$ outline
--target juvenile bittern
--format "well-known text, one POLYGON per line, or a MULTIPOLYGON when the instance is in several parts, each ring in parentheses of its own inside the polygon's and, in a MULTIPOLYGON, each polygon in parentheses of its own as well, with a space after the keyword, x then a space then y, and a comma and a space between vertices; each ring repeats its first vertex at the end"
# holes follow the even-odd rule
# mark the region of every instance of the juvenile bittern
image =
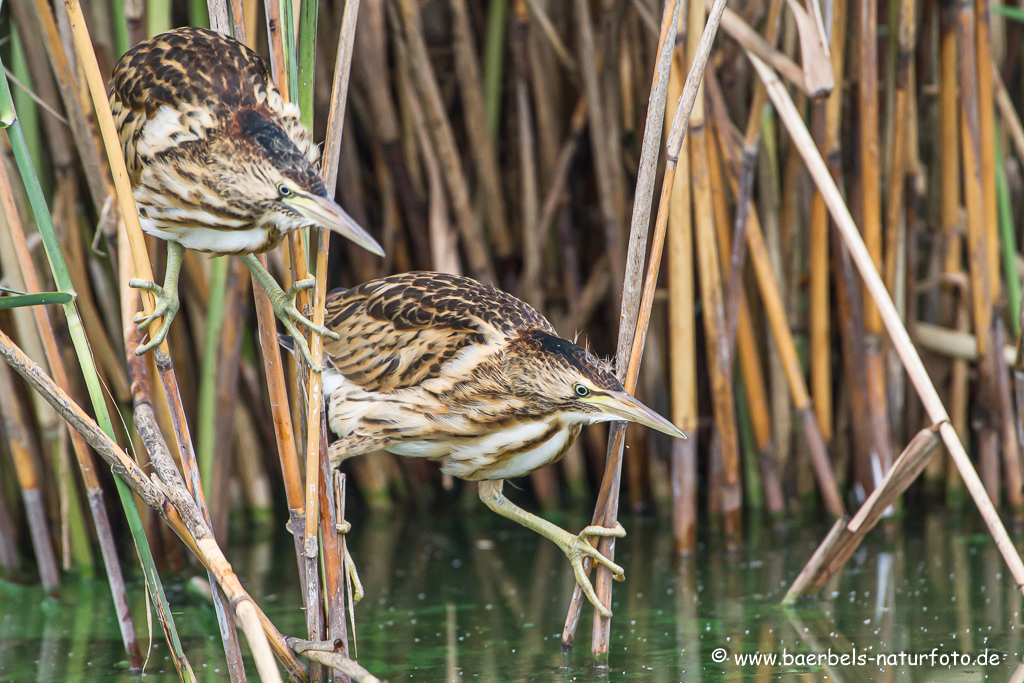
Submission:
POLYGON ((254 52, 233 39, 208 30, 186 27, 165 33, 139 44, 123 56, 113 71, 110 103, 119 133, 143 230, 169 242, 164 286, 134 278, 129 285, 151 291, 158 302, 152 314, 135 318, 143 331, 162 316, 162 327, 137 351, 140 355, 162 343, 178 307, 177 281, 185 248, 221 255, 237 254, 265 289, 277 315, 295 339, 308 364, 313 364, 307 344, 294 324, 300 323, 320 334, 331 334, 303 316, 294 305, 295 294, 316 284, 312 278, 296 282, 286 293, 254 255, 275 248, 291 230, 315 226, 335 231, 375 254, 384 255, 380 245, 329 197, 317 171, 319 153, 294 104, 286 103, 273 83, 266 63, 254 52))
POLYGON ((556 543, 569 558, 579 585, 602 615, 611 612, 601 604, 583 568, 583 556, 589 556, 621 578, 624 571, 589 544, 589 536, 625 536, 624 529, 589 526, 576 536, 514 505, 502 495, 503 479, 525 475, 560 459, 586 424, 616 420, 633 421, 681 438, 681 430, 630 396, 605 364, 574 343, 561 339, 543 316, 519 299, 467 278, 437 273, 409 273, 371 281, 352 289, 332 292, 327 301, 326 326, 339 337, 324 344, 323 388, 330 427, 340 438, 330 446, 332 465, 356 455, 382 449, 404 456, 427 458, 440 464, 442 471, 465 480, 479 481, 479 496, 490 509, 533 530, 556 543))

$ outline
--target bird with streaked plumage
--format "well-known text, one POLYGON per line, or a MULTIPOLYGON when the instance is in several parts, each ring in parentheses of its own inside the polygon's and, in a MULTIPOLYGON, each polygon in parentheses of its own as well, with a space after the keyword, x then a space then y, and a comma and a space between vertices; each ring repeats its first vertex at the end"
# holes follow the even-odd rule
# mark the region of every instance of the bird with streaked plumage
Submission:
POLYGON ((160 316, 164 323, 137 351, 140 355, 161 344, 178 309, 177 281, 185 248, 220 255, 238 254, 268 295, 276 313, 310 365, 315 365, 297 323, 319 334, 332 334, 303 316, 293 303, 297 292, 315 286, 313 278, 295 282, 286 293, 254 255, 274 249, 291 231, 314 226, 334 231, 375 254, 383 256, 382 247, 337 204, 329 198, 316 166, 320 152, 300 119, 298 106, 285 102, 272 80, 268 66, 256 53, 234 39, 209 30, 185 26, 156 36, 127 51, 113 71, 110 100, 143 230, 169 243, 164 286, 134 278, 129 285, 151 291, 158 302, 152 314, 135 318, 144 331, 160 316))
POLYGON ((601 604, 583 567, 584 556, 609 567, 620 580, 624 571, 590 545, 590 536, 625 536, 624 528, 587 527, 577 536, 514 505, 502 495, 503 479, 522 476, 561 459, 586 424, 618 420, 632 421, 680 438, 686 438, 678 428, 628 394, 607 365, 576 344, 560 338, 542 314, 515 297, 468 278, 440 273, 408 273, 371 281, 348 290, 336 290, 328 296, 325 324, 336 336, 324 342, 323 390, 329 427, 338 437, 329 448, 333 466, 352 456, 379 450, 437 461, 444 473, 479 483, 479 497, 492 510, 535 531, 556 543, 570 559, 576 579, 589 599, 604 616, 611 612, 601 604))

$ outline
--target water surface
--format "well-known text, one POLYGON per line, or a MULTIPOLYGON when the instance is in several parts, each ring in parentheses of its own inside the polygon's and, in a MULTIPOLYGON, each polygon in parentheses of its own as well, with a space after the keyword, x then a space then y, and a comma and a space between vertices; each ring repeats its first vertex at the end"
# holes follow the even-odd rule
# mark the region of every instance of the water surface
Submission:
MULTIPOLYGON (((775 606, 828 528, 820 525, 788 531, 750 529, 743 549, 731 554, 711 539, 688 561, 673 560, 667 525, 648 519, 626 519, 629 537, 618 544, 617 559, 626 569, 626 582, 615 586, 610 669, 590 668, 591 610, 585 610, 573 652, 563 659, 559 638, 573 582, 570 566, 555 546, 529 531, 483 512, 473 515, 439 512, 413 516, 385 515, 357 521, 349 539, 367 594, 356 608, 359 661, 372 672, 391 681, 864 681, 1024 681, 1021 594, 1016 590, 998 552, 972 516, 964 522, 938 515, 893 523, 887 534, 875 529, 838 577, 815 599, 802 601, 794 611, 775 606), (739 663, 736 658, 761 653, 781 658, 773 664, 739 663), (990 662, 977 662, 987 650, 990 662)), ((38 587, 0 584, 0 681, 127 681, 140 679, 127 671, 105 584, 73 579, 61 589, 61 601, 47 600, 38 587)), ((305 629, 291 541, 283 532, 273 539, 230 546, 226 553, 250 591, 282 631, 301 636, 305 629)), ((185 577, 164 578, 187 655, 202 681, 227 680, 214 611, 187 588, 185 577)), ((178 680, 159 637, 153 641, 144 680, 158 682, 178 680)), ((133 608, 141 632, 146 633, 141 583, 132 582, 133 608)), ((570 516, 554 520, 570 528, 582 528, 586 519, 570 516)))

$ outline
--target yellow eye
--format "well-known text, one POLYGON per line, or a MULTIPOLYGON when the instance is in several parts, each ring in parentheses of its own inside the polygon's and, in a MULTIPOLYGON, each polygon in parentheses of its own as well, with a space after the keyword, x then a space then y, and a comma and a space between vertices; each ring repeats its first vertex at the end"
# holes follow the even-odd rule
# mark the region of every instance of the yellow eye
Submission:
POLYGON ((286 184, 280 183, 278 186, 279 195, 282 199, 293 195, 293 191, 286 184))
POLYGON ((574 391, 577 397, 582 398, 588 396, 590 393, 590 389, 579 383, 574 384, 574 391))

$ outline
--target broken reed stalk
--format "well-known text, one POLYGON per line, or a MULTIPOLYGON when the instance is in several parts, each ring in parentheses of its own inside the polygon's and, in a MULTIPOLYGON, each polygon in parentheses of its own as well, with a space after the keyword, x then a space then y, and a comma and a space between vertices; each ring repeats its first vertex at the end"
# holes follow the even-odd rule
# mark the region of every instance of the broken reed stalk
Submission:
POLYGON ((749 57, 767 87, 769 96, 803 158, 812 178, 824 197, 835 222, 863 279, 866 288, 874 300, 890 338, 931 420, 937 425, 942 438, 1014 578, 1016 585, 1024 588, 1024 564, 1007 533, 958 436, 950 424, 948 415, 877 271, 838 188, 832 179, 789 95, 774 72, 764 62, 748 52, 749 57))
POLYGON ((937 428, 933 426, 919 431, 896 460, 890 469, 851 519, 843 516, 832 528, 793 583, 781 602, 782 606, 792 604, 809 585, 822 586, 845 564, 867 534, 881 519, 886 511, 905 490, 914 482, 924 469, 933 451, 941 443, 937 428))
MULTIPOLYGON (((725 4, 724 0, 715 0, 682 91, 666 144, 667 156, 666 166, 658 208, 651 254, 640 304, 635 316, 633 339, 619 348, 628 349, 628 354, 619 354, 620 374, 622 359, 628 356, 623 385, 630 392, 635 386, 644 339, 650 316, 668 221, 668 207, 683 139, 698 92, 703 73, 725 4)), ((624 430, 613 428, 609 437, 608 460, 594 516, 595 524, 603 524, 609 510, 617 507, 624 430)), ((582 604, 582 590, 576 585, 562 634, 563 652, 571 648, 582 604)), ((657 87, 667 88, 669 64, 662 61, 663 53, 659 50, 657 87)), ((663 21, 661 47, 665 48, 669 28, 675 30, 677 23, 667 24, 667 17, 663 21)), ((593 644, 596 652, 599 644, 603 647, 602 658, 607 654, 607 641, 593 644)), ((629 314, 624 298, 622 318, 629 314)), ((602 599, 607 605, 610 600, 610 583, 606 588, 609 600, 602 599)), ((597 581, 601 581, 602 574, 599 567, 597 581)), ((646 144, 648 134, 645 129, 645 149, 649 149, 646 144)), ((651 126, 651 111, 646 122, 651 126)), ((657 89, 652 87, 652 100, 657 89)), ((643 250, 643 242, 636 247, 643 250)), ((602 632, 606 634, 610 631, 606 627, 602 632)), ((615 524, 614 514, 610 523, 615 524)), ((599 599, 603 595, 598 588, 599 599)), ((634 202, 634 213, 638 209, 634 202)), ((631 238, 631 252, 634 245, 631 238)))
MULTIPOLYGON (((669 333, 672 421, 689 437, 685 440, 675 439, 672 445, 670 472, 672 483, 672 521, 674 548, 677 553, 692 553, 696 546, 697 488, 697 432, 698 422, 695 313, 694 304, 693 245, 688 138, 678 159, 678 171, 672 179, 671 195, 667 212, 667 236, 669 279, 669 306, 668 317, 669 333)), ((676 42, 671 70, 666 120, 674 120, 684 85, 685 73, 685 46, 676 42)), ((681 10, 676 37, 685 41, 686 18, 681 10)))
MULTIPOLYGON (((93 458, 81 436, 66 426, 83 481, 114 602, 119 625, 131 669, 142 669, 142 658, 128 602, 124 579, 104 501, 101 485, 96 473, 93 458)), ((10 180, 4 163, 0 162, 0 200, 21 269, 25 289, 30 292, 40 291, 40 286, 19 214, 15 205, 10 180)), ((66 390, 71 388, 48 313, 43 306, 34 306, 32 310, 43 345, 47 361, 57 384, 66 390)), ((43 573, 45 587, 47 574, 43 573)))

